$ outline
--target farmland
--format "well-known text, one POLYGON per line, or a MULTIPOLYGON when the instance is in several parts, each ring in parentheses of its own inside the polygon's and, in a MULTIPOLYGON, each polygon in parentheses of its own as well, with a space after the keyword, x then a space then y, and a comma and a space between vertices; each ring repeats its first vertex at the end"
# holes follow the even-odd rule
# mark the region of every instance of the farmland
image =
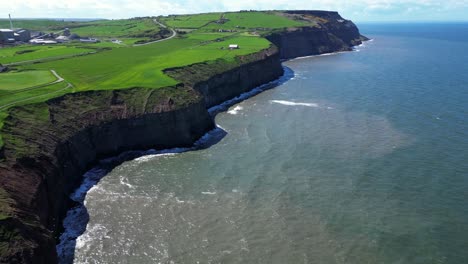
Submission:
MULTIPOLYGON (((95 44, 86 45, 73 43, 51 46, 33 46, 27 45, 0 49, 0 64, 18 63, 7 73, 0 73, 0 126, 8 108, 18 105, 40 102, 67 93, 94 90, 103 90, 124 89, 134 87, 151 88, 155 89, 177 84, 179 82, 164 74, 165 69, 184 66, 202 62, 221 60, 226 64, 236 65, 238 56, 250 54, 267 48, 272 44, 255 32, 260 27, 265 31, 288 27, 308 26, 307 22, 293 20, 276 12, 239 12, 237 13, 217 13, 160 17, 156 19, 165 25, 170 29, 162 28, 153 18, 146 18, 122 20, 102 20, 86 22, 70 22, 43 20, 26 20, 13 23, 38 30, 57 30, 67 27, 75 34, 97 37, 105 40, 115 38, 130 39, 130 41, 117 44, 105 41, 95 44), (144 46, 132 46, 132 42, 143 39, 149 39, 157 32, 183 28, 191 30, 172 39, 144 46), (50 75, 50 70, 55 70, 65 81, 47 86, 56 78, 50 75), (232 50, 227 48, 231 44, 237 44, 241 48, 232 50), (38 59, 35 63, 23 63, 38 59)), ((0 27, 4 26, 5 21, 0 21, 0 27)))
POLYGON ((0 63, 5 64, 35 60, 46 58, 80 54, 90 52, 95 50, 82 46, 73 46, 65 45, 47 46, 23 45, 17 47, 0 49, 0 63))

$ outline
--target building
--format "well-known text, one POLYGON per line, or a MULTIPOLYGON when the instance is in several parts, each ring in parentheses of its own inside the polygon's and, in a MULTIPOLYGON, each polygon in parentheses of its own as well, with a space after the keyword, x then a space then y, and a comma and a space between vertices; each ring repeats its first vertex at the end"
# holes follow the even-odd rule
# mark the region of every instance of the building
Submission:
POLYGON ((239 45, 237 44, 230 44, 229 47, 229 49, 233 50, 234 49, 239 49, 239 45))
POLYGON ((15 41, 15 34, 13 30, 9 29, 0 29, 0 43, 14 43, 15 41))
POLYGON ((23 29, 16 29, 14 35, 15 35, 15 39, 16 41, 27 42, 31 39, 31 32, 29 30, 23 29))

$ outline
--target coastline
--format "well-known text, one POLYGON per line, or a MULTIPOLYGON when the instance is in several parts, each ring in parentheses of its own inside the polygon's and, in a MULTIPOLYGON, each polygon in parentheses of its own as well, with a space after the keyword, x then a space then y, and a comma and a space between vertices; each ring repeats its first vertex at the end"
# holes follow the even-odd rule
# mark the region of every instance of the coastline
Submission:
MULTIPOLYGON (((123 97, 131 95, 130 100, 138 97, 137 90, 112 92, 92 92, 69 96, 59 99, 51 100, 50 105, 62 106, 69 99, 85 99, 104 97, 109 98, 108 105, 102 105, 108 114, 97 108, 96 112, 89 113, 95 122, 86 122, 86 116, 76 115, 77 121, 85 120, 85 129, 78 123, 62 138, 53 138, 53 150, 44 149, 48 154, 40 164, 31 158, 23 160, 18 164, 13 164, 9 172, 12 177, 24 177, 20 172, 26 175, 31 174, 37 183, 31 185, 34 189, 24 197, 24 210, 33 217, 38 216, 35 221, 39 221, 38 227, 28 227, 21 221, 12 223, 13 228, 24 229, 24 237, 37 243, 25 245, 9 255, 0 255, 0 261, 6 260, 12 263, 22 262, 31 263, 57 263, 57 252, 49 246, 55 241, 53 232, 60 231, 63 219, 71 204, 61 201, 62 197, 68 197, 83 180, 83 173, 103 157, 119 154, 124 156, 129 153, 124 151, 134 149, 142 149, 153 146, 158 149, 167 149, 164 147, 179 146, 190 150, 195 142, 206 133, 206 129, 214 127, 213 120, 208 121, 207 115, 212 117, 222 111, 226 110, 229 106, 266 90, 268 83, 258 86, 258 84, 278 77, 281 58, 276 54, 262 55, 258 59, 234 69, 213 75, 210 79, 199 82, 201 100, 196 99, 180 108, 174 106, 171 96, 164 102, 155 104, 150 113, 136 111, 138 104, 129 109, 123 97), (168 132, 160 137, 154 135, 148 138, 148 133, 163 128, 168 132), (169 133, 172 125, 178 127, 179 134, 169 133), (120 138, 117 142, 101 142, 106 138, 120 138), (130 135, 123 135, 118 131, 123 131, 131 129, 130 135), (270 70, 269 75, 261 76, 265 69, 270 70), (56 180, 59 181, 51 186, 45 186, 56 180), (138 135, 147 135, 143 140, 138 135), (189 132, 195 127, 196 133, 189 132), (43 181, 46 177, 51 180, 47 182, 43 181), (238 95, 247 91, 247 95, 238 95), (212 106, 213 102, 221 102, 212 106), (104 130, 108 134, 101 134, 104 130)), ((348 51, 355 43, 360 42, 361 36, 356 28, 353 28, 354 39, 350 42, 329 43, 327 50, 348 51)), ((323 30, 316 36, 309 31, 305 36, 302 53, 315 53, 318 47, 307 45, 308 39, 322 36, 323 30)), ((54 114, 66 114, 70 109, 56 109, 54 114)), ((279 51, 292 48, 285 46, 280 46, 279 51)), ((304 37, 304 32, 298 32, 300 38, 304 37)), ((326 44, 330 39, 320 40, 326 44)))
MULTIPOLYGON (((56 246, 59 263, 73 263, 74 250, 78 237, 86 231, 86 226, 88 218, 86 207, 84 201, 87 193, 103 178, 114 168, 127 161, 144 158, 148 158, 156 156, 173 155, 191 151, 195 151, 208 148, 222 140, 227 133, 222 127, 216 124, 216 128, 206 133, 190 147, 184 148, 177 148, 157 150, 153 149, 138 151, 139 150, 124 152, 117 156, 104 159, 98 162, 98 165, 89 170, 82 176, 83 180, 79 187, 70 194, 70 199, 76 204, 69 208, 63 222, 63 231, 56 246)), ((222 112, 226 112, 229 108, 243 101, 253 97, 267 90, 273 89, 288 81, 294 77, 294 72, 285 66, 283 66, 284 72, 283 76, 275 80, 257 87, 236 97, 208 109, 208 111, 213 118, 218 114, 222 112)))

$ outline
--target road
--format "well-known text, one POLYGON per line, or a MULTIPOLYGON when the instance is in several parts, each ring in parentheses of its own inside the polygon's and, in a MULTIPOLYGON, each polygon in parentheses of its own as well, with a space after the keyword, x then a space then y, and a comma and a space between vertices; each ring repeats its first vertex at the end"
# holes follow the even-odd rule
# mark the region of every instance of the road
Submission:
POLYGON ((154 41, 142 44, 135 44, 133 45, 134 47, 148 45, 164 41, 166 41, 173 38, 177 35, 177 33, 174 29, 170 28, 169 28, 155 19, 153 21, 157 24, 161 26, 162 28, 166 28, 172 31, 172 35, 170 37, 159 40, 154 41))

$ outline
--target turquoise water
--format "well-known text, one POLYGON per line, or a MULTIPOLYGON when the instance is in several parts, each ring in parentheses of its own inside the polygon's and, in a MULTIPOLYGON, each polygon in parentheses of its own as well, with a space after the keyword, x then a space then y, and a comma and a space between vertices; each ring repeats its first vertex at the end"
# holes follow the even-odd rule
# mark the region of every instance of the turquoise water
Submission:
POLYGON ((88 192, 85 203, 89 219, 86 230, 77 240, 74 255, 75 263, 448 263, 468 263, 468 24, 384 25, 360 24, 361 32, 374 39, 353 52, 293 60, 283 64, 293 71, 294 77, 281 85, 231 107, 228 112, 217 114, 216 122, 227 134, 216 144, 207 149, 168 155, 149 155, 124 163, 113 170, 88 192))

